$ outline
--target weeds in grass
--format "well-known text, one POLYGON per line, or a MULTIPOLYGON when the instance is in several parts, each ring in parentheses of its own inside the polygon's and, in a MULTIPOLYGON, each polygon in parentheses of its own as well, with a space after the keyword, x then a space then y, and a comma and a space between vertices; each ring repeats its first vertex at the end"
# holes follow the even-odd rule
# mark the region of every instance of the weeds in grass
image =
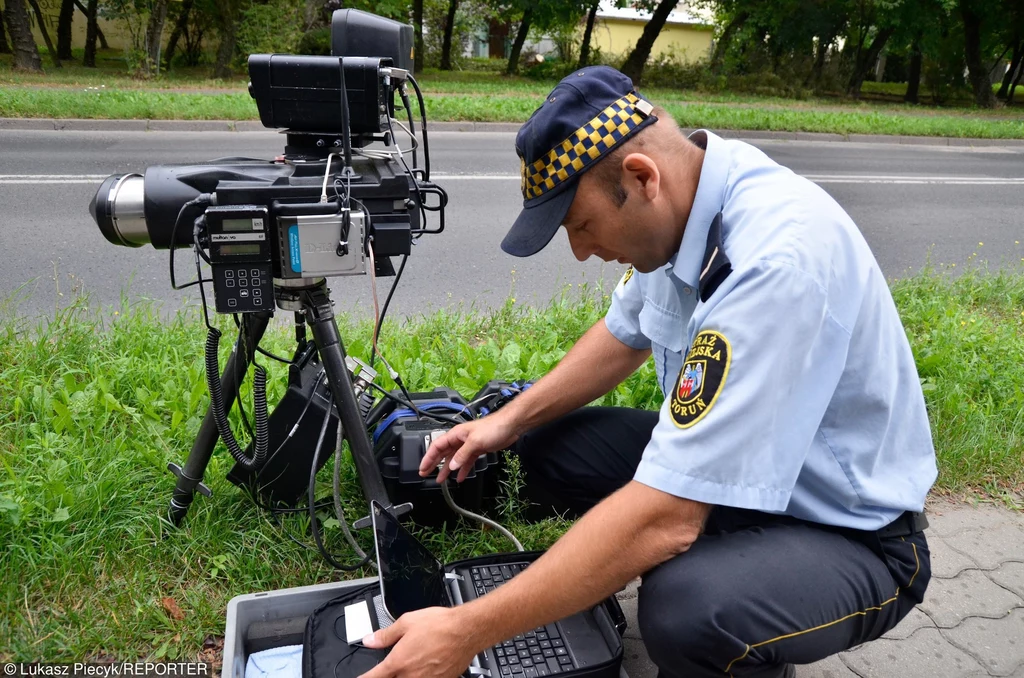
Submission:
MULTIPOLYGON (((283 518, 283 528, 224 479, 233 460, 219 447, 205 475, 214 497, 197 499, 182 529, 171 529, 163 520, 175 479, 165 470, 169 461, 181 462, 190 447, 207 404, 201 349, 205 331, 195 309, 168 319, 149 304, 122 305, 116 315, 87 311, 82 299, 34 327, 0 303, 0 399, 8 414, 0 420, 0 639, 0 660, 195 657, 207 635, 223 633, 226 602, 237 594, 336 580, 316 553, 289 541, 288 534, 309 542, 307 516, 283 518), (162 599, 170 597, 185 616, 179 620, 168 614, 162 599)), ((892 290, 914 349, 930 413, 940 465, 939 491, 1010 495, 1024 487, 1024 269, 990 275, 976 269, 953 279, 933 269, 893 283, 892 290)), ((389 321, 381 344, 412 390, 444 384, 468 394, 490 379, 536 377, 548 371, 607 307, 608 298, 598 289, 564 294, 545 308, 534 309, 511 302, 488 314, 445 311, 406 322, 389 321)), ((424 541, 445 560, 509 548, 500 535, 459 521, 438 530, 417 530, 424 541)), ((564 521, 522 522, 522 505, 515 492, 522 478, 513 472, 501 515, 528 548, 546 548, 568 527, 564 521)), ((656 409, 661 398, 650 361, 599 403, 656 409)), ((340 318, 350 354, 366 357, 369 352, 370 325, 340 318)), ((342 466, 343 506, 351 517, 364 511, 354 470, 349 461, 342 466)), ((282 321, 267 334, 267 349, 287 354, 292 343, 290 328, 282 321)), ((272 403, 283 392, 283 367, 268 361, 272 403)), ((329 547, 345 550, 337 529, 328 526, 329 547)), ((323 470, 319 496, 329 493, 329 469, 323 470)), ((369 535, 357 535, 368 549, 369 535)))

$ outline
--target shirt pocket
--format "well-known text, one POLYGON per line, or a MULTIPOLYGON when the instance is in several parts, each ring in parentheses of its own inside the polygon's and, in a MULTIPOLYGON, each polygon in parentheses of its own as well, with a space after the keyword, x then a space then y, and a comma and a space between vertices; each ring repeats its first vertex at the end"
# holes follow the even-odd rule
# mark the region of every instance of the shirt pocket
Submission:
POLYGON ((681 353, 684 347, 686 327, 680 314, 668 310, 647 299, 639 315, 639 324, 642 333, 651 340, 652 348, 658 382, 663 394, 667 395, 672 386, 670 382, 674 380, 681 368, 681 353))

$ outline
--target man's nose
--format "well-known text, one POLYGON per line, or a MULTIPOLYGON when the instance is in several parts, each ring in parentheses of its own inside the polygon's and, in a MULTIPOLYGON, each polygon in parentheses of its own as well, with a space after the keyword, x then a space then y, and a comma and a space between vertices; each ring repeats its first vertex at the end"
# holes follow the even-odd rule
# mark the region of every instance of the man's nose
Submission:
POLYGON ((570 246, 574 256, 578 261, 583 262, 587 260, 593 253, 593 248, 591 245, 584 243, 582 239, 577 236, 570 235, 569 238, 570 246))

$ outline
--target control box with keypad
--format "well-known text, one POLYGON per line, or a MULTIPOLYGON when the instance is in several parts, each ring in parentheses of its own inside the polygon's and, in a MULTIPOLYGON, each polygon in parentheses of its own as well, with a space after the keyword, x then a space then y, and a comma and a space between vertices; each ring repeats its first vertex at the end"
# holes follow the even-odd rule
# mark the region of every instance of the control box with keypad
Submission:
POLYGON ((209 246, 216 310, 220 313, 240 313, 270 311, 274 309, 271 244, 267 236, 268 217, 266 208, 261 206, 234 205, 230 206, 212 206, 207 209, 206 216, 210 242, 209 246))

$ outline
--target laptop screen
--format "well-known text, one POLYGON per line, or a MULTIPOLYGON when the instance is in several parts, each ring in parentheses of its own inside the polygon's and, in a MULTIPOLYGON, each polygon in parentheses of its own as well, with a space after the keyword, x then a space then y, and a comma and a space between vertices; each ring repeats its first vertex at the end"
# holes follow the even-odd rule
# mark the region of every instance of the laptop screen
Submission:
POLYGON ((372 502, 372 513, 382 594, 385 606, 390 615, 396 620, 404 613, 433 606, 445 606, 443 567, 439 560, 377 502, 372 502))

